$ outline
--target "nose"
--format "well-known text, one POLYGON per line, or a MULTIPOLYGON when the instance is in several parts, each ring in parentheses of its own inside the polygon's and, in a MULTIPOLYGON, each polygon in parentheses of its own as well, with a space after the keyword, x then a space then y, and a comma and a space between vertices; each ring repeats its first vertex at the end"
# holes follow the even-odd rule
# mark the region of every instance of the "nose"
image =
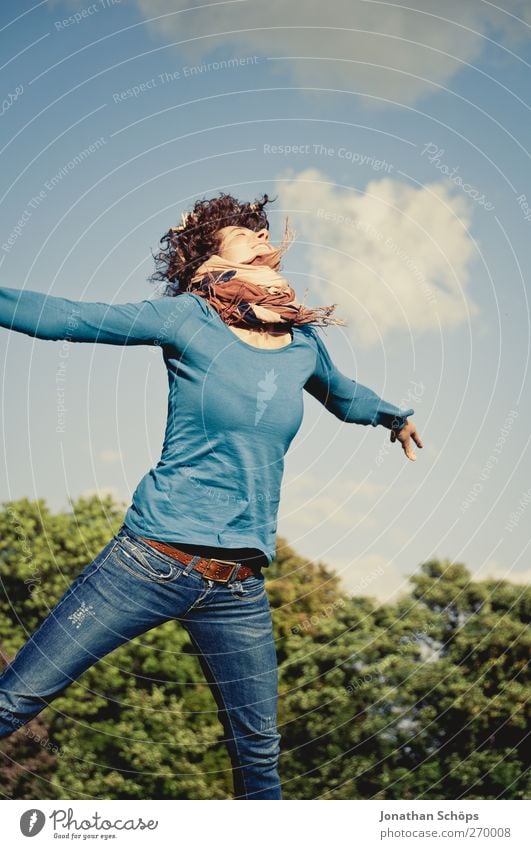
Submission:
POLYGON ((262 240, 265 241, 269 241, 269 233, 268 229, 264 227, 264 228, 257 232, 257 238, 262 240))

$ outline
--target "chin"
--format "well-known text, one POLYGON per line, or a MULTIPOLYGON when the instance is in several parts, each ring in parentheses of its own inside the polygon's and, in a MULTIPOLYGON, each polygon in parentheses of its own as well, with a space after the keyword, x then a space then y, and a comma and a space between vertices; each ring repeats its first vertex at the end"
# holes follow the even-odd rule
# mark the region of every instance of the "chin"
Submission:
POLYGON ((245 264, 258 265, 266 264, 265 263, 267 258, 267 254, 258 254, 258 255, 249 260, 244 261, 245 264))

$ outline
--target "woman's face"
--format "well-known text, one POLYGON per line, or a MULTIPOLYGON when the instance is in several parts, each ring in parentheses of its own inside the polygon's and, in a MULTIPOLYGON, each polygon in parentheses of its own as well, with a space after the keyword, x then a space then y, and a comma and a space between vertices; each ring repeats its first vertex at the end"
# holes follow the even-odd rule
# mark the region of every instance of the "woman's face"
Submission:
POLYGON ((269 241, 269 233, 266 227, 258 231, 254 231, 248 228, 239 226, 226 226, 217 231, 217 235, 221 238, 221 243, 217 254, 229 261, 241 263, 260 264, 260 257, 267 255, 274 250, 269 241))

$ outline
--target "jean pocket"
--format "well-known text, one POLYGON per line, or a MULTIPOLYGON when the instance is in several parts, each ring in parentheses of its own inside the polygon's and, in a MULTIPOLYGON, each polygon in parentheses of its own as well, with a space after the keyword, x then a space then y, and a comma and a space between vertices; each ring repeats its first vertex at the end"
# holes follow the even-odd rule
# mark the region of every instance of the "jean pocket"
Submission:
POLYGON ((128 536, 119 536, 113 554, 113 559, 124 569, 136 577, 149 582, 164 583, 171 582, 181 575, 184 569, 184 565, 168 557, 160 556, 155 548, 152 553, 137 545, 128 536))
POLYGON ((265 593, 265 578, 263 572, 258 575, 253 575, 248 577, 241 581, 236 581, 227 585, 232 596, 236 599, 250 602, 259 600, 265 593))

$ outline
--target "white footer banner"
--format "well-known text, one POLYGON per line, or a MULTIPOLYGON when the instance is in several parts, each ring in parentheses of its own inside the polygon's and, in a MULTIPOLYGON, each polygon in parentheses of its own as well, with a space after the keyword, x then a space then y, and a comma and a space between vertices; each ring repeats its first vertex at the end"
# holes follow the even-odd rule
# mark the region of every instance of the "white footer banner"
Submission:
POLYGON ((338 800, 266 800, 262 801, 226 800, 129 800, 31 801, 3 800, 1 804, 1 840, 6 849, 21 846, 37 849, 77 844, 120 849, 127 847, 203 847, 210 838, 214 849, 278 849, 296 841, 296 848, 313 849, 387 847, 463 847, 473 846, 523 849, 531 845, 529 800, 426 800, 418 801, 338 800))

